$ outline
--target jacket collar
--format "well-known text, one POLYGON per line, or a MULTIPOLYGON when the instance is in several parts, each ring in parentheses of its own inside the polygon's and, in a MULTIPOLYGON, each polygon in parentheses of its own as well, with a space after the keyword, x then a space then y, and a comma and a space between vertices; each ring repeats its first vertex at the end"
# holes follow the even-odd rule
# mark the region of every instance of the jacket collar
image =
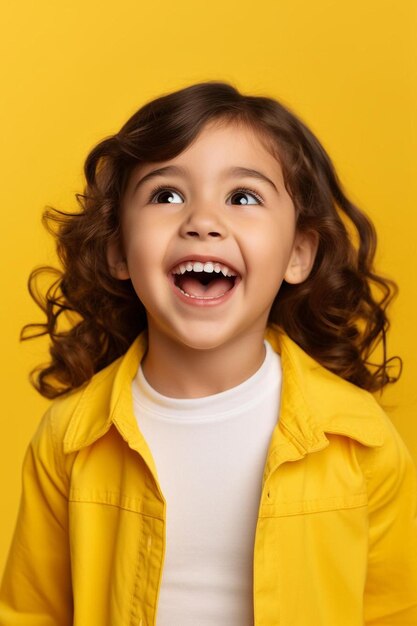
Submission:
POLYGON ((326 433, 346 436, 370 447, 382 446, 384 440, 382 411, 372 394, 343 379, 322 366, 305 352, 277 325, 273 324, 266 329, 265 337, 281 356, 282 372, 281 406, 279 420, 271 438, 264 477, 283 462, 297 460, 308 454, 321 450, 330 444, 326 433))
MULTIPOLYGON (((265 329, 265 337, 280 356, 283 371, 280 414, 270 442, 266 467, 266 474, 284 461, 295 460, 325 447, 330 444, 325 433, 345 435, 367 446, 379 446, 383 444, 382 410, 371 394, 344 380, 323 367, 308 355, 276 324, 272 324, 265 329)), ((131 384, 147 348, 148 335, 145 329, 136 339, 125 354, 93 377, 80 393, 79 400, 69 422, 63 442, 65 453, 71 453, 91 444, 106 433, 113 424, 131 448, 139 452, 151 470, 157 475, 153 457, 134 417, 131 384)))

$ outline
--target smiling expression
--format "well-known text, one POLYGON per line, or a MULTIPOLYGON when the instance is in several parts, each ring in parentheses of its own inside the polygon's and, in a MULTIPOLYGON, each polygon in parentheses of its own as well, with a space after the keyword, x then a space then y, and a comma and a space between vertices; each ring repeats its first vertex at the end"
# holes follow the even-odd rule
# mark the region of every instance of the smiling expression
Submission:
POLYGON ((122 243, 120 249, 108 252, 112 263, 124 258, 126 265, 115 273, 119 278, 130 278, 137 294, 147 312, 149 334, 162 334, 195 350, 213 348, 243 334, 259 333, 262 338, 272 304, 284 278, 290 282, 300 282, 305 277, 297 256, 295 208, 285 188, 280 164, 253 130, 243 125, 209 122, 185 151, 168 161, 138 165, 132 172, 123 200, 121 219, 122 243), (194 306, 176 293, 171 271, 183 257, 202 255, 208 259, 221 259, 240 274, 238 282, 229 297, 213 306, 194 306))

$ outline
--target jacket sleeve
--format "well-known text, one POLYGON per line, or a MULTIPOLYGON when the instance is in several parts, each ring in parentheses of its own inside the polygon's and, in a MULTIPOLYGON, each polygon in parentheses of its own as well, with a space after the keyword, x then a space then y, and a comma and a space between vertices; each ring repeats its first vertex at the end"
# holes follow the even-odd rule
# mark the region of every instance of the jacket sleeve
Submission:
POLYGON ((417 471, 409 451, 390 420, 386 415, 386 440, 382 447, 374 449, 372 466, 369 471, 369 543, 368 568, 364 599, 364 617, 366 626, 417 626, 417 471))
POLYGON ((54 433, 52 420, 53 404, 45 414, 25 453, 22 472, 22 492, 17 520, 0 589, 0 626, 68 626, 73 623, 73 614, 68 531, 68 482, 65 477, 57 442, 54 433))

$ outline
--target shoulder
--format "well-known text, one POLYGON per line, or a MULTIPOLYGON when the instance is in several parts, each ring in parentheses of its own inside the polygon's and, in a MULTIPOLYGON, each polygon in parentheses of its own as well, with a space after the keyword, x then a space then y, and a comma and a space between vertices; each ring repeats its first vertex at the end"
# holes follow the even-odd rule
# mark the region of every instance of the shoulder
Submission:
POLYGON ((375 417, 382 434, 382 441, 381 445, 374 448, 370 457, 368 466, 369 470, 368 474, 370 486, 380 494, 394 492, 400 494, 400 490, 405 490, 411 492, 417 497, 417 469, 410 452, 403 438, 395 425, 386 412, 381 407, 379 412, 375 417))
MULTIPOLYGON (((324 430, 330 433, 335 433, 348 436, 351 441, 355 439, 355 456, 361 467, 367 484, 369 514, 377 513, 381 515, 403 515, 402 510, 417 509, 417 468, 405 441, 389 415, 373 394, 325 371, 315 369, 315 376, 323 381, 323 386, 319 385, 324 395, 320 394, 322 404, 327 396, 333 398, 333 411, 324 418, 324 430)), ((320 402, 317 395, 315 401, 320 402)))
POLYGON ((365 434, 370 438, 361 442, 370 444, 364 452, 367 458, 367 467, 369 477, 376 481, 401 480, 405 473, 415 474, 416 470, 413 460, 405 442, 392 419, 377 399, 374 394, 332 374, 326 377, 326 389, 337 401, 339 408, 334 414, 341 416, 331 421, 349 424, 353 433, 365 434))
POLYGON ((86 427, 88 430, 88 421, 93 418, 93 413, 97 413, 97 407, 104 420, 108 415, 108 409, 115 377, 123 357, 120 357, 98 372, 83 386, 53 400, 43 415, 31 441, 32 446, 49 445, 57 455, 62 455, 64 451, 64 443, 67 433, 71 431, 74 419, 81 410, 86 427))

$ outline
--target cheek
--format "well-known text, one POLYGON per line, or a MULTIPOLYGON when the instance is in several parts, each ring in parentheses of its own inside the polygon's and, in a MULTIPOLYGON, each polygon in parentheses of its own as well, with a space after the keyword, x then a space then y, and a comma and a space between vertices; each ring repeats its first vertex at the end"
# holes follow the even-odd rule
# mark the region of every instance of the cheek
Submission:
POLYGON ((144 224, 142 219, 141 223, 137 222, 126 225, 125 249, 128 268, 133 287, 137 295, 147 310, 152 310, 152 305, 156 294, 160 292, 158 287, 163 279, 160 269, 166 265, 165 256, 168 245, 166 233, 160 224, 155 223, 149 224, 144 224), (127 230, 127 225, 130 229, 129 233, 127 230))
POLYGON ((156 229, 150 229, 139 223, 129 223, 124 230, 124 241, 127 261, 130 271, 137 272, 142 268, 147 268, 152 267, 157 256, 161 243, 158 247, 158 234, 156 229))
POLYGON ((153 214, 149 211, 144 210, 128 217, 123 225, 123 232, 125 248, 127 257, 135 258, 144 260, 156 258, 162 254, 166 248, 169 236, 172 231, 172 226, 168 220, 162 216, 153 214))
POLYGON ((127 262, 131 275, 136 274, 142 270, 146 259, 146 253, 145 248, 142 242, 138 238, 134 241, 130 241, 128 245, 126 245, 126 256, 127 262))
POLYGON ((253 229, 247 240, 248 266, 248 274, 256 275, 258 279, 263 276, 268 284, 280 284, 287 267, 294 239, 294 230, 291 223, 279 223, 277 221, 267 224, 262 230, 253 229))

